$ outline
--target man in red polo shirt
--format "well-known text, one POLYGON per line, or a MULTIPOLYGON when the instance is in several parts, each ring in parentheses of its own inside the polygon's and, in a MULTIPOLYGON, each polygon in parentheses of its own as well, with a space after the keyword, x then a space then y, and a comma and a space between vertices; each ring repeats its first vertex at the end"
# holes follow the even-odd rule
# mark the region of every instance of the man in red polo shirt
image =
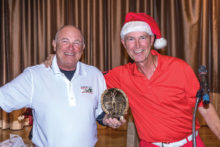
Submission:
MULTIPOLYGON (((195 106, 196 98, 196 94, 200 86, 196 76, 190 66, 184 61, 178 58, 161 55, 155 50, 152 49, 153 44, 157 50, 166 46, 166 40, 162 36, 155 20, 151 17, 143 13, 127 13, 121 32, 121 39, 122 43, 130 57, 134 60, 134 63, 129 63, 125 65, 117 67, 109 71, 105 75, 105 77, 108 88, 120 88, 127 94, 131 111, 133 115, 138 134, 140 139, 140 147, 153 146, 160 146, 175 147, 179 146, 190 147, 192 146, 192 129, 193 107, 195 106)), ((199 111, 206 121, 209 127, 220 140, 220 120, 212 104, 209 104, 208 108, 204 108, 201 103, 198 109, 199 111)), ((196 136, 197 146, 202 147, 204 145, 199 135, 196 136)), ((198 119, 196 125, 197 134, 199 127, 198 119)))

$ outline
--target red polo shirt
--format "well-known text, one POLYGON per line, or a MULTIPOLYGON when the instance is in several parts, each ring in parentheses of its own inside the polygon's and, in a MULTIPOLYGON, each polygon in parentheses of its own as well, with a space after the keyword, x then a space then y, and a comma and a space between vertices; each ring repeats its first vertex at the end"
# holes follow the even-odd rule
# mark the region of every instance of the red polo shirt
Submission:
MULTIPOLYGON (((191 68, 187 63, 180 59, 173 57, 161 55, 153 49, 151 53, 158 56, 158 65, 153 75, 150 80, 146 78, 143 74, 139 72, 135 63, 131 63, 121 66, 115 68, 109 71, 105 76, 106 81, 108 88, 119 88, 123 90, 127 95, 129 100, 129 104, 134 118, 139 138, 148 142, 172 142, 180 140, 186 137, 192 133, 192 128, 193 108, 195 105, 196 98, 196 94, 199 88, 199 83, 196 76, 191 68)), ((200 128, 199 127, 198 120, 197 122, 196 129, 200 128)))

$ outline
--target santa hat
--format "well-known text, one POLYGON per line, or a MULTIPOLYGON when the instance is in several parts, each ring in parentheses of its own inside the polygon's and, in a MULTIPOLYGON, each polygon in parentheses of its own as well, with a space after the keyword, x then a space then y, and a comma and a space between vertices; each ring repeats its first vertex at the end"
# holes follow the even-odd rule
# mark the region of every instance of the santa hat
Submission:
POLYGON ((130 12, 126 15, 124 24, 121 30, 121 38, 124 39, 124 36, 129 33, 134 32, 145 32, 149 34, 150 35, 155 35, 156 37, 156 39, 154 43, 154 47, 158 49, 164 48, 167 44, 167 42, 165 38, 162 38, 162 36, 159 28, 155 20, 150 16, 144 13, 136 13, 130 12))

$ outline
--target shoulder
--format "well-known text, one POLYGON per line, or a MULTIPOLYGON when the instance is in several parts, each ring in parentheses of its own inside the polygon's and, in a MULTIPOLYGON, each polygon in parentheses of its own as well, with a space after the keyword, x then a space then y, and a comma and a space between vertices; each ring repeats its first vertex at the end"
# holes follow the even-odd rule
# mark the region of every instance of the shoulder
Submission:
POLYGON ((119 70, 123 71, 126 70, 126 72, 129 68, 130 69, 134 67, 134 63, 128 63, 114 68, 111 70, 119 71, 119 70))
POLYGON ((43 70, 47 70, 51 68, 47 68, 44 64, 38 64, 36 65, 27 67, 25 70, 31 70, 33 71, 38 70, 36 71, 43 70))
POLYGON ((189 64, 185 61, 182 59, 175 57, 170 57, 170 61, 169 59, 170 62, 167 62, 172 65, 172 64, 178 66, 189 66, 189 64))
POLYGON ((29 72, 33 74, 35 73, 38 74, 47 72, 51 70, 51 69, 49 66, 48 68, 43 64, 40 64, 36 65, 25 68, 24 72, 29 72))
POLYGON ((173 67, 177 68, 181 68, 183 66, 188 66, 188 64, 182 59, 175 57, 161 54, 154 50, 153 50, 151 52, 153 55, 157 55, 158 57, 158 63, 161 67, 161 69, 164 69, 175 68, 173 67))
POLYGON ((179 68, 183 67, 181 68, 189 67, 189 64, 185 61, 182 59, 175 57, 165 55, 161 55, 161 60, 163 61, 160 61, 166 65, 166 66, 171 67, 178 67, 176 68, 180 67, 179 68))
POLYGON ((101 74, 102 76, 102 73, 97 67, 90 65, 80 62, 79 63, 81 70, 89 74, 101 74))
POLYGON ((194 72, 190 65, 185 61, 182 59, 175 57, 164 55, 160 55, 159 62, 159 67, 160 65, 159 69, 164 72, 172 73, 177 76, 177 75, 188 74, 189 71, 190 73, 194 72))
POLYGON ((130 69, 134 67, 134 64, 133 63, 129 63, 127 64, 118 66, 111 69, 103 72, 104 75, 109 73, 113 73, 118 74, 124 72, 128 72, 130 69))

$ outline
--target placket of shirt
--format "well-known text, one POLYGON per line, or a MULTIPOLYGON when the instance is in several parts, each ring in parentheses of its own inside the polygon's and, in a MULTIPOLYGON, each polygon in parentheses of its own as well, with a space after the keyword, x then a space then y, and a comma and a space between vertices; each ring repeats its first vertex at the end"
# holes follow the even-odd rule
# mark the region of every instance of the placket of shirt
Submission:
POLYGON ((67 89, 68 99, 70 106, 76 106, 76 98, 73 91, 73 87, 71 81, 68 80, 65 76, 66 75, 63 75, 65 80, 66 86, 67 84, 67 89))

